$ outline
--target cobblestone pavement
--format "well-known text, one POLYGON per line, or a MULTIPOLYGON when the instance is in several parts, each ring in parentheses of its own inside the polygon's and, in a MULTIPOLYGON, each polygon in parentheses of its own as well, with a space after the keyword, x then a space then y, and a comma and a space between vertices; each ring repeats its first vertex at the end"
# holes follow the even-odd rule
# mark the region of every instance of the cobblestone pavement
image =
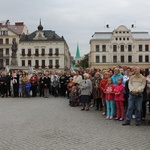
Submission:
POLYGON ((122 127, 122 122, 112 120, 110 121, 106 120, 104 116, 102 116, 100 111, 96 111, 92 107, 89 112, 84 111, 80 111, 80 107, 73 108, 68 106, 68 100, 64 98, 55 98, 52 97, 48 98, 10 98, 0 98, 0 150, 150 150, 150 126, 143 125, 138 127, 134 125, 134 120, 131 126, 122 127))

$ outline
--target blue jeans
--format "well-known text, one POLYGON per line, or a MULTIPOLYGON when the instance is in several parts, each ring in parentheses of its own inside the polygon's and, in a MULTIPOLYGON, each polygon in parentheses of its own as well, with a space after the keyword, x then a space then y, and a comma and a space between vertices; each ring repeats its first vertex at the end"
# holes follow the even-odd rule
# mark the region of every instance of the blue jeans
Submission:
POLYGON ((114 116, 115 108, 115 104, 114 100, 106 100, 107 112, 107 116, 112 116, 113 117, 114 116))
POLYGON ((135 116, 136 122, 140 122, 141 120, 141 112, 142 108, 143 94, 138 94, 140 95, 136 96, 131 93, 129 94, 128 103, 128 107, 126 115, 126 121, 130 123, 132 116, 134 108, 135 108, 135 116))

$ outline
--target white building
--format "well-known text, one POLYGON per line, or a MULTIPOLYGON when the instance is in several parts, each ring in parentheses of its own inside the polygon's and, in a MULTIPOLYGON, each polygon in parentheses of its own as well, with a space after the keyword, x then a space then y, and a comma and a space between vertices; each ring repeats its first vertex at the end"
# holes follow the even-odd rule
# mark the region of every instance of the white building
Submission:
POLYGON ((69 48, 64 38, 59 36, 54 32, 56 31, 47 30, 43 30, 43 27, 40 21, 40 25, 38 26, 38 30, 28 35, 23 35, 20 39, 19 50, 18 54, 18 58, 19 66, 33 66, 33 67, 38 70, 51 68, 49 69, 61 69, 59 70, 69 69, 70 67, 70 53, 69 48))
POLYGON ((11 50, 12 45, 12 41, 16 41, 17 44, 19 44, 19 40, 21 35, 24 34, 28 34, 28 30, 26 26, 25 27, 24 22, 15 22, 15 24, 10 24, 9 20, 5 21, 7 22, 0 22, 0 69, 4 68, 6 65, 10 65, 11 63, 11 58, 12 48, 11 50))
POLYGON ((149 68, 150 66, 150 62, 149 64, 150 58, 150 36, 148 32, 140 31, 135 31, 135 28, 128 29, 128 28, 123 25, 121 25, 116 29, 109 31, 95 32, 90 41, 90 48, 89 63, 90 67, 101 68, 106 68, 118 65, 125 66, 138 66, 142 68, 149 68))

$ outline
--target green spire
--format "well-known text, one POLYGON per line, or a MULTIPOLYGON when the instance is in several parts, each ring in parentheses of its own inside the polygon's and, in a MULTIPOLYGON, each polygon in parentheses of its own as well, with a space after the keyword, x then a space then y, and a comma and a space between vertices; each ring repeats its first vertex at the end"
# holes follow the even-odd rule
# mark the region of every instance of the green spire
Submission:
POLYGON ((80 52, 78 44, 77 44, 76 57, 76 58, 80 58, 80 52))

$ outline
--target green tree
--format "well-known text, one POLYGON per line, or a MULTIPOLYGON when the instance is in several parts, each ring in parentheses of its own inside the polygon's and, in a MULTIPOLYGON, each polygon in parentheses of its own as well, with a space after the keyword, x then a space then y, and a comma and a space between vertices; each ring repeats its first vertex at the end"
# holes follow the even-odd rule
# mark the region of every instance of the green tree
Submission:
POLYGON ((83 59, 79 62, 78 66, 83 67, 81 68, 85 68, 84 69, 89 67, 89 58, 88 54, 85 54, 83 59))

